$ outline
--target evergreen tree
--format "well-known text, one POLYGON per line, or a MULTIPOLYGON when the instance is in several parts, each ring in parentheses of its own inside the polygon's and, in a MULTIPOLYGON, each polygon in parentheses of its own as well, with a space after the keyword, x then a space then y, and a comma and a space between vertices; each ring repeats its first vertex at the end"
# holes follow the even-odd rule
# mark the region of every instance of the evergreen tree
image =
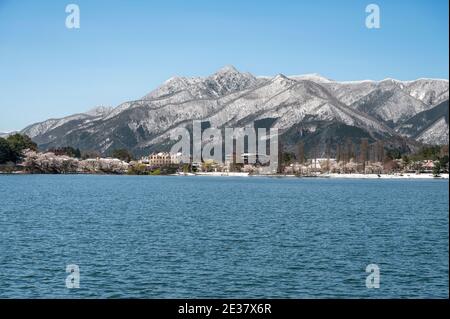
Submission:
POLYGON ((127 150, 125 149, 117 149, 112 152, 112 157, 117 158, 123 161, 130 162, 133 158, 132 154, 127 150))
POLYGON ((37 144, 32 141, 31 138, 26 135, 22 135, 17 133, 12 135, 8 136, 7 141, 13 150, 18 154, 20 154, 23 150, 28 149, 30 149, 34 151, 37 151, 37 144))
POLYGON ((8 162, 14 162, 18 159, 18 155, 11 147, 7 140, 0 138, 0 164, 4 164, 8 162))

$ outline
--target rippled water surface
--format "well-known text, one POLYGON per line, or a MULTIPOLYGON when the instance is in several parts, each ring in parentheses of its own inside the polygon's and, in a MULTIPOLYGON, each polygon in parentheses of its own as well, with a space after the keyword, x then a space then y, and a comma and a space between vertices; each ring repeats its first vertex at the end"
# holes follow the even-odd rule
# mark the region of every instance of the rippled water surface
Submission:
POLYGON ((91 176, 30 175, 26 176, 2 175, 0 181, 0 297, 43 298, 47 297, 92 298, 238 297, 311 298, 348 297, 378 298, 383 297, 448 297, 448 247, 449 205, 448 180, 348 180, 277 178, 91 176), (366 289, 366 266, 373 263, 381 267, 380 289, 366 289), (65 285, 67 264, 77 264, 80 268, 80 289, 67 289, 65 285))

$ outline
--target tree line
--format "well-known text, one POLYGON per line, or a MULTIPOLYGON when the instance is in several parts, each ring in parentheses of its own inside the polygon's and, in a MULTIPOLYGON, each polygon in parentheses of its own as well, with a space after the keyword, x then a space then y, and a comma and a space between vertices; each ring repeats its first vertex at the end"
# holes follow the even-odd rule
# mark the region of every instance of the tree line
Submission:
POLYGON ((22 152, 26 149, 37 151, 37 145, 26 135, 22 135, 17 133, 9 136, 6 138, 0 138, 0 164, 11 163, 17 163, 22 157, 22 152))
POLYGON ((323 144, 318 144, 310 148, 308 155, 305 150, 305 145, 303 141, 298 142, 296 152, 285 152, 282 142, 279 142, 279 163, 282 165, 287 165, 292 163, 296 160, 298 163, 303 164, 309 159, 314 160, 322 156, 328 159, 335 158, 337 162, 347 163, 353 161, 362 165, 363 169, 367 163, 374 162, 380 162, 385 163, 401 159, 406 163, 427 160, 432 160, 438 162, 443 168, 449 165, 449 155, 448 145, 424 145, 421 149, 414 153, 408 153, 403 150, 396 148, 388 148, 382 140, 376 141, 370 145, 368 138, 362 138, 359 144, 354 143, 353 139, 347 138, 343 142, 334 144, 327 142, 323 144))

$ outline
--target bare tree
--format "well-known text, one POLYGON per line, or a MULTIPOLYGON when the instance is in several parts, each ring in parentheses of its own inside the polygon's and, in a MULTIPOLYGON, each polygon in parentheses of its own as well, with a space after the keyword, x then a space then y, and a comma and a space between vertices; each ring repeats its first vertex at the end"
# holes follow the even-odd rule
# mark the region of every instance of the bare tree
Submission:
POLYGON ((304 142, 302 141, 301 140, 298 144, 298 162, 301 164, 305 163, 304 162, 305 157, 304 148, 304 142))
POLYGON ((384 144, 381 140, 377 142, 377 161, 379 162, 383 162, 384 160, 385 155, 384 152, 384 144))
POLYGON ((331 170, 330 169, 330 157, 331 149, 330 142, 331 141, 327 140, 326 145, 326 151, 325 149, 326 156, 327 162, 326 160, 327 167, 327 171, 331 170))
POLYGON ((354 148, 353 143, 351 139, 352 138, 347 138, 346 141, 346 162, 348 162, 352 159, 350 158, 354 158, 354 148))
POLYGON ((317 156, 318 150, 318 146, 317 144, 314 148, 314 171, 317 171, 317 156))
POLYGON ((364 173, 365 171, 366 163, 368 155, 368 140, 367 138, 363 138, 361 139, 360 152, 360 157, 362 165, 362 172, 364 173))
POLYGON ((281 174, 284 172, 284 162, 283 151, 284 147, 282 142, 281 139, 282 138, 279 138, 278 145, 278 173, 281 174))
POLYGON ((336 161, 339 163, 342 159, 341 148, 340 144, 337 144, 336 147, 336 161))

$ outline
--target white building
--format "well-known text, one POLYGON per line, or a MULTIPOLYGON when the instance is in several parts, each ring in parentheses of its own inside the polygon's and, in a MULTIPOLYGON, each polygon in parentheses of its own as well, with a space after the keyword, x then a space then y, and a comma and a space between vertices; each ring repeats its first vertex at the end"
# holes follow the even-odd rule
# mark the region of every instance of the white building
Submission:
POLYGON ((160 152, 158 153, 152 153, 151 155, 144 157, 141 158, 140 163, 149 165, 150 166, 154 166, 159 167, 173 165, 178 165, 182 163, 182 159, 183 157, 181 152, 174 154, 172 154, 168 152, 160 152))

